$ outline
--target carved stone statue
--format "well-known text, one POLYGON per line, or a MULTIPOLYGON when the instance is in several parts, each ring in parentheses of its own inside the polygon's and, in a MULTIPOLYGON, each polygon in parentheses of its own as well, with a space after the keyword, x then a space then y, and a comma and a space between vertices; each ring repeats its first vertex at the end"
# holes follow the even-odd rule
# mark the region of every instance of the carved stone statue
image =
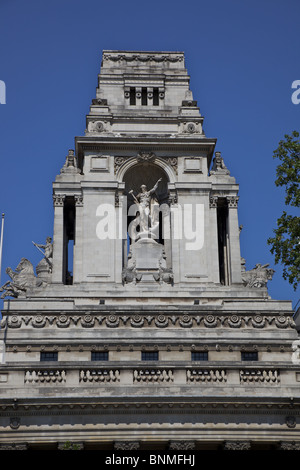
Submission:
POLYGON ((70 149, 66 158, 65 164, 64 165, 61 170, 61 173, 69 173, 73 174, 80 173, 80 169, 77 166, 77 160, 74 153, 74 150, 70 149))
POLYGON ((160 284, 165 283, 173 284, 173 274, 171 269, 167 267, 166 256, 162 244, 157 242, 159 227, 159 203, 155 196, 155 192, 162 178, 160 178, 149 192, 145 184, 141 185, 141 192, 135 196, 133 190, 129 191, 133 198, 137 206, 136 218, 130 224, 128 231, 132 241, 128 255, 127 263, 122 272, 122 282, 135 284, 139 282, 146 283, 151 283, 156 282, 160 284), (137 226, 141 230, 137 233, 137 226))
POLYGON ((250 287, 259 288, 266 287, 267 285, 268 280, 272 280, 273 274, 276 272, 272 269, 268 268, 269 264, 262 265, 260 264, 256 264, 256 265, 252 270, 248 271, 242 271, 242 279, 245 286, 250 287))
POLYGON ((158 202, 154 198, 154 194, 161 180, 161 177, 156 183, 152 189, 148 191, 146 185, 141 185, 141 191, 136 197, 133 193, 133 190, 129 191, 129 194, 131 194, 138 207, 138 215, 135 221, 135 225, 139 225, 140 229, 139 238, 145 236, 149 236, 150 232, 154 233, 155 229, 158 225, 158 213, 157 208, 158 202))
POLYGON ((51 280, 51 276, 53 264, 53 246, 51 237, 47 237, 45 244, 39 244, 33 243, 44 256, 44 258, 40 261, 36 267, 37 279, 37 284, 36 282, 37 287, 41 287, 47 285, 51 280))
POLYGON ((51 237, 47 237, 46 242, 45 244, 37 244, 33 242, 33 243, 44 255, 44 259, 46 262, 47 263, 49 272, 52 272, 52 266, 53 248, 52 239, 51 237), (44 253, 40 250, 43 249, 44 251, 44 253))
POLYGON ((220 152, 216 152, 213 160, 213 164, 212 168, 210 172, 211 175, 217 175, 215 174, 224 175, 230 175, 230 173, 228 169, 225 164, 220 152))
POLYGON ((9 266, 6 270, 6 272, 10 277, 12 281, 8 281, 0 288, 0 292, 4 292, 3 293, 0 298, 4 298, 7 296, 18 297, 21 295, 25 295, 27 290, 35 286, 36 280, 33 267, 30 261, 23 257, 17 267, 15 273, 9 266))
POLYGON ((128 256, 128 262, 127 267, 124 268, 122 272, 122 280, 123 284, 126 283, 131 283, 136 284, 136 282, 141 280, 141 275, 137 273, 136 268, 136 262, 135 258, 132 254, 132 247, 129 251, 128 256))

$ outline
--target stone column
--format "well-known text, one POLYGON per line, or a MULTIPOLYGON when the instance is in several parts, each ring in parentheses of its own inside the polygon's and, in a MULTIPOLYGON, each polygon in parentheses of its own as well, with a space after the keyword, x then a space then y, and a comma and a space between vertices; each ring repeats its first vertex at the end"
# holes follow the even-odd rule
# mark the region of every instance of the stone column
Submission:
POLYGON ((83 265, 82 267, 83 247, 83 195, 75 195, 75 207, 76 211, 75 218, 75 241, 74 248, 73 271, 73 283, 77 283, 81 282, 83 277, 82 274, 83 265))
POLYGON ((142 89, 139 87, 137 87, 136 90, 136 105, 139 105, 137 106, 141 105, 142 89))
POLYGON ((241 270, 240 238, 239 233, 238 213, 237 209, 238 205, 238 196, 227 196, 228 208, 228 222, 229 246, 230 272, 230 284, 238 283, 242 283, 241 270))
POLYGON ((53 260, 52 283, 63 283, 63 253, 64 231, 64 203, 65 195, 53 195, 54 209, 54 219, 53 242, 53 260))
POLYGON ((153 88, 149 87, 147 89, 147 95, 148 105, 152 106, 153 104, 153 88))

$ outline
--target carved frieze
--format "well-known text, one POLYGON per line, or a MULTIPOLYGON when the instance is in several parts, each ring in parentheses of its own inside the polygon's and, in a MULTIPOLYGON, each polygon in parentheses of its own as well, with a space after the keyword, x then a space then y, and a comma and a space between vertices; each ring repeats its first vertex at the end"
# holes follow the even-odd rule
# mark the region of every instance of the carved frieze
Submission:
POLYGON ((137 441, 118 441, 114 443, 114 449, 117 450, 122 451, 126 451, 139 450, 140 446, 140 443, 137 441))
POLYGON ((287 427, 291 428, 295 428, 296 426, 296 417, 294 416, 287 416, 285 420, 287 427))
POLYGON ((152 328, 166 328, 170 327, 189 328, 271 328, 275 327, 280 329, 295 328, 295 322, 291 316, 279 315, 244 315, 226 314, 222 315, 204 314, 166 314, 162 313, 136 314, 132 315, 109 312, 111 313, 93 314, 69 314, 50 315, 45 314, 29 315, 20 315, 14 314, 4 318, 1 323, 2 328, 6 325, 10 328, 19 328, 23 327, 44 328, 52 325, 58 328, 65 328, 77 326, 87 328, 116 328, 125 326, 135 328, 151 327, 152 328))
POLYGON ((103 61, 124 62, 122 61, 129 62, 134 62, 132 61, 141 62, 148 62, 152 61, 157 62, 170 62, 174 63, 179 62, 183 62, 184 58, 183 54, 177 54, 179 55, 171 54, 141 54, 136 53, 130 54, 118 54, 103 54, 103 61))
POLYGON ((171 441, 169 444, 169 450, 179 451, 183 451, 194 450, 195 448, 195 442, 193 441, 171 441))
POLYGON ((27 443, 8 443, 6 444, 0 444, 0 452, 1 450, 5 451, 18 450, 16 451, 27 450, 28 448, 28 447, 27 443))
POLYGON ((251 449, 251 445, 250 441, 226 441, 224 444, 224 449, 227 450, 236 450, 240 451, 249 450, 251 449))
POLYGON ((295 451, 295 450, 299 451, 300 449, 300 442, 298 441, 281 441, 280 444, 280 449, 283 450, 290 450, 295 451))

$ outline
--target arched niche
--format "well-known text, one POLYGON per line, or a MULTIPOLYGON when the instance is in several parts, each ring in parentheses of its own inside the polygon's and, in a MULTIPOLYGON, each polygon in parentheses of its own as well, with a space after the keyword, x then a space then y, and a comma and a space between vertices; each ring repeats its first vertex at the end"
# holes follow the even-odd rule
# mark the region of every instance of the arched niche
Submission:
POLYGON ((141 163, 137 163, 129 167, 123 176, 123 181, 125 184, 125 191, 124 191, 127 196, 127 202, 128 206, 134 203, 134 199, 130 196, 129 191, 133 190, 134 194, 140 193, 141 189, 141 185, 145 185, 149 191, 153 187, 160 178, 161 180, 155 192, 157 199, 160 204, 165 203, 168 199, 168 188, 169 178, 165 171, 159 166, 154 163, 146 162, 141 163))
MULTIPOLYGON (((168 174, 163 167, 155 162, 132 162, 127 167, 125 172, 123 167, 122 183, 125 185, 123 194, 127 197, 127 204, 124 208, 127 212, 127 228, 135 217, 130 215, 130 206, 135 205, 135 201, 130 192, 131 190, 137 196, 141 191, 141 186, 145 185, 148 191, 154 187, 157 181, 161 179, 153 195, 155 200, 158 202, 160 208, 159 215, 159 228, 157 242, 163 245, 168 267, 171 263, 171 249, 170 240, 164 240, 163 231, 162 227, 166 224, 170 225, 170 214, 168 209, 169 203, 169 188, 170 179, 168 174)), ((125 250, 128 255, 129 248, 132 241, 128 235, 125 250)))

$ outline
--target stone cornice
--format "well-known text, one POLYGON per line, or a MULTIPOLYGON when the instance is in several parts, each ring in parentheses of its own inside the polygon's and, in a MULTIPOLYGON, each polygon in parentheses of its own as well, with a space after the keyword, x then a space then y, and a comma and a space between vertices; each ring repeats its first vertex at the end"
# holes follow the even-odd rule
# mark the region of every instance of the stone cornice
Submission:
POLYGON ((172 139, 169 136, 146 134, 142 136, 138 135, 118 136, 100 136, 94 137, 88 136, 75 138, 76 146, 76 155, 80 156, 84 150, 121 149, 121 150, 130 148, 131 151, 138 151, 142 148, 151 146, 155 150, 175 150, 179 148, 179 146, 181 151, 183 148, 192 149, 196 148, 200 151, 208 151, 213 152, 217 139, 210 139, 206 138, 201 135, 195 139, 195 135, 189 136, 177 136, 172 139))
POLYGON ((25 416, 38 415, 40 416, 70 414, 68 415, 92 415, 96 414, 117 415, 127 414, 131 415, 140 414, 189 414, 194 415, 198 413, 205 414, 225 414, 237 415, 241 414, 268 415, 292 415, 300 416, 300 403, 291 404, 289 399, 283 400, 258 399, 240 401, 233 397, 231 401, 227 398, 223 400, 215 397, 211 400, 201 399, 197 401, 187 399, 183 401, 170 400, 170 397, 160 400, 152 400, 147 396, 147 403, 143 402, 138 398, 133 402, 125 398, 112 400, 102 397, 98 399, 94 397, 87 399, 77 397, 68 399, 64 398, 53 399, 53 398, 42 397, 39 399, 24 399, 20 400, 4 399, 0 399, 0 404, 1 416, 25 416))

